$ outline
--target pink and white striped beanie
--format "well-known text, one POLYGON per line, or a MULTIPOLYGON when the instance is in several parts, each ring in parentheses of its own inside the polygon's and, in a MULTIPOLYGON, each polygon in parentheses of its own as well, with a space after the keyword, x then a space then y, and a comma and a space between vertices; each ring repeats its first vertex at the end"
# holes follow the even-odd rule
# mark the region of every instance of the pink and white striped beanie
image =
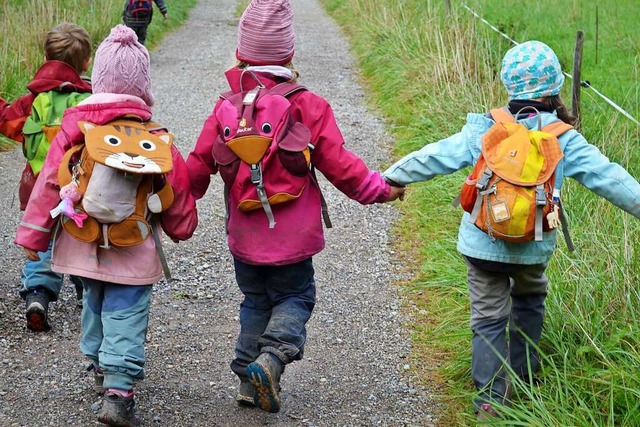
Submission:
POLYGON ((236 58, 252 65, 284 65, 291 61, 294 54, 294 43, 295 35, 293 25, 293 10, 289 0, 252 0, 244 12, 239 22, 236 58))

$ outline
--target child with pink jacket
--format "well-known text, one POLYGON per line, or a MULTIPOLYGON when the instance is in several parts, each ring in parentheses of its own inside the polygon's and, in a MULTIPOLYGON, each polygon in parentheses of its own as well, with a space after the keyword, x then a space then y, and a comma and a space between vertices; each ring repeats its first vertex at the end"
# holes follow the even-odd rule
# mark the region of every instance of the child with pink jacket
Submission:
MULTIPOLYGON (((163 271, 154 238, 148 237, 140 244, 129 247, 111 246, 107 249, 96 243, 87 243, 76 239, 66 232, 50 214, 60 201, 60 189, 58 183, 58 170, 65 152, 73 146, 84 143, 84 135, 78 122, 89 122, 98 126, 126 116, 135 116, 145 123, 151 119, 154 98, 151 89, 149 55, 145 47, 138 42, 135 33, 124 25, 117 25, 96 51, 92 76, 94 94, 75 107, 66 111, 61 126, 61 130, 54 140, 19 227, 15 242, 24 248, 25 255, 31 259, 37 258, 37 251, 45 250, 53 234, 52 270, 56 272, 81 276, 84 284, 84 302, 82 314, 82 335, 79 349, 93 364, 97 390, 105 393, 98 415, 99 421, 109 425, 138 425, 133 394, 133 382, 144 377, 145 354, 144 345, 148 324, 152 285, 163 277, 163 271)), ((190 238, 198 224, 194 199, 191 195, 186 165, 175 144, 170 148, 174 167, 165 177, 173 189, 174 200, 170 207, 159 215, 159 223, 163 231, 174 241, 190 238)))
MULTIPOLYGON (((312 257, 323 250, 325 243, 322 223, 320 190, 311 173, 306 172, 306 185, 295 200, 270 206, 271 216, 262 209, 243 211, 237 208, 239 200, 234 200, 234 191, 228 192, 227 218, 228 246, 233 256, 237 283, 244 296, 240 309, 240 331, 231 368, 241 381, 236 399, 240 405, 257 406, 266 412, 280 411, 279 381, 285 366, 303 357, 306 335, 305 326, 311 315, 316 301, 316 288, 312 257)), ((236 57, 239 62, 225 73, 232 95, 255 88, 259 85, 269 89, 283 82, 295 83, 298 75, 292 64, 294 49, 293 11, 289 0, 253 0, 244 12, 239 23, 236 57)), ((288 96, 293 117, 310 131, 312 150, 310 156, 312 165, 346 196, 363 204, 381 203, 399 198, 405 189, 389 186, 378 172, 371 171, 359 157, 346 148, 331 107, 325 99, 309 90, 300 90, 288 96)), ((230 164, 217 163, 212 152, 215 142, 226 130, 219 127, 216 116, 222 114, 223 102, 221 98, 205 123, 194 151, 186 158, 194 197, 200 199, 208 188, 211 175, 220 172, 225 182, 239 160, 230 164)))

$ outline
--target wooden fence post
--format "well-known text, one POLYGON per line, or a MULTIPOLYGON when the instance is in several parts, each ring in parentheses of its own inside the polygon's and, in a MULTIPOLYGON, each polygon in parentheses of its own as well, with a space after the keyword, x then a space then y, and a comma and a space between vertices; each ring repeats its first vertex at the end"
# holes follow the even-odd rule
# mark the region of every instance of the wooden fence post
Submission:
POLYGON ((576 128, 580 130, 580 103, 581 81, 581 66, 582 62, 583 40, 584 40, 582 31, 578 31, 577 34, 575 49, 574 53, 572 91, 572 115, 577 118, 576 128))

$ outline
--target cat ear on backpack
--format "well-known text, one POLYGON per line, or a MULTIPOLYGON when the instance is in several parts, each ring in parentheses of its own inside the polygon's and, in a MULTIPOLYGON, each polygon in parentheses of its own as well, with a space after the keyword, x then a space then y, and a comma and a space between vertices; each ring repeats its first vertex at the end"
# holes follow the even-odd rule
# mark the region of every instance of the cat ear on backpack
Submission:
POLYGON ((173 142, 174 138, 172 133, 158 133, 154 135, 156 136, 168 145, 171 145, 173 142))
POLYGON ((83 134, 86 134, 86 132, 96 127, 96 125, 90 122, 82 121, 78 121, 78 125, 83 134))

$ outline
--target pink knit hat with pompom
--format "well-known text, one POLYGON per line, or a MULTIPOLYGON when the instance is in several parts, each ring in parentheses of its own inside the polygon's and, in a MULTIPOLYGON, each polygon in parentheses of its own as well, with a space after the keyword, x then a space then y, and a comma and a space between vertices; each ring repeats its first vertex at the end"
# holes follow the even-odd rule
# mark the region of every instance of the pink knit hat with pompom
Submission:
POLYGON ((295 35, 293 25, 293 10, 289 0, 252 0, 244 12, 239 22, 236 58, 253 65, 283 65, 291 61, 294 54, 294 43, 295 35))
POLYGON ((155 101, 151 90, 150 69, 150 58, 147 49, 139 43, 136 34, 132 29, 120 24, 113 28, 108 36, 100 45, 96 51, 92 74, 92 85, 93 93, 109 93, 133 95, 142 98, 148 106, 152 106, 155 101))

